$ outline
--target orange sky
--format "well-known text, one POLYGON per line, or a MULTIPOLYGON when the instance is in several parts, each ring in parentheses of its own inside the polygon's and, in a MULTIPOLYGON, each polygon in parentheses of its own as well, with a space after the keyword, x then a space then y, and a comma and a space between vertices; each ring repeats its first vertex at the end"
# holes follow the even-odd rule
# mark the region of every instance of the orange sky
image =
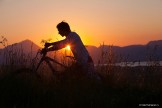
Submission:
POLYGON ((56 27, 57 24, 63 20, 69 23, 71 27, 71 30, 77 32, 80 36, 84 43, 84 44, 91 45, 99 46, 101 43, 117 45, 124 46, 132 44, 145 44, 149 41, 154 40, 162 40, 162 20, 161 22, 162 16, 162 0, 0 0, 0 36, 4 36, 8 39, 9 45, 15 42, 19 42, 26 39, 29 39, 39 45, 42 39, 46 39, 51 38, 55 41, 63 39, 58 34, 56 27))

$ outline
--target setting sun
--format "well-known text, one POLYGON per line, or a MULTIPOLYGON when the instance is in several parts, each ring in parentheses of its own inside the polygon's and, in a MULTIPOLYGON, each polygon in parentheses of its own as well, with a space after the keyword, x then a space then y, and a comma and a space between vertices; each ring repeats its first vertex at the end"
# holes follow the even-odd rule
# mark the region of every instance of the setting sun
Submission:
POLYGON ((70 47, 70 45, 67 45, 66 48, 67 50, 71 50, 70 47))

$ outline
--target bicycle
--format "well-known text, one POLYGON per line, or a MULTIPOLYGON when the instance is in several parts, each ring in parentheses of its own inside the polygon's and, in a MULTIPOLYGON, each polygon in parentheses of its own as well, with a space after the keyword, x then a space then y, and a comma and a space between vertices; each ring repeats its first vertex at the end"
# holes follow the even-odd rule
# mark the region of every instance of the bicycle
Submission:
POLYGON ((92 79, 92 78, 97 80, 101 80, 100 76, 96 73, 92 73, 94 74, 92 76, 87 74, 79 65, 77 65, 75 58, 71 56, 65 56, 71 59, 72 60, 72 64, 71 66, 67 66, 64 64, 59 62, 55 59, 53 59, 47 56, 47 52, 43 53, 41 53, 42 50, 46 48, 46 47, 44 48, 43 49, 38 51, 30 67, 31 68, 22 68, 18 70, 17 70, 15 75, 22 73, 27 74, 33 77, 34 76, 35 76, 40 79, 42 78, 40 74, 38 73, 38 69, 39 69, 41 64, 44 62, 46 63, 53 74, 52 76, 57 76, 54 78, 58 78, 62 80, 63 79, 69 78, 80 79, 90 79, 88 78, 92 79), (57 65, 61 66, 61 68, 65 69, 62 71, 57 71, 54 66, 53 66, 51 62, 55 63, 57 65), (36 60, 39 54, 41 55, 41 58, 38 63, 35 64, 37 64, 35 67, 34 63, 36 60))
MULTIPOLYGON (((42 78, 38 71, 40 67, 42 64, 43 63, 45 62, 49 68, 47 69, 51 69, 50 70, 53 74, 53 76, 59 77, 63 73, 69 69, 70 69, 70 66, 66 66, 65 64, 59 62, 55 59, 48 56, 47 57, 47 52, 43 53, 41 53, 42 50, 44 49, 46 48, 44 48, 41 50, 38 50, 39 51, 35 54, 37 55, 34 57, 30 66, 26 68, 25 66, 25 68, 21 68, 17 70, 14 72, 14 76, 19 76, 19 75, 23 76, 22 75, 27 77, 28 76, 34 77, 35 76, 40 79, 42 78), (60 66, 62 66, 60 67, 64 69, 61 71, 56 70, 56 69, 52 63, 56 63, 55 64, 60 66), (37 60, 39 59, 39 61, 37 64, 37 60), (38 57, 41 56, 40 58, 38 57)), ((66 56, 66 57, 70 58, 73 63, 75 63, 75 58, 71 56, 66 56)), ((45 68, 47 68, 46 66, 45 68)))

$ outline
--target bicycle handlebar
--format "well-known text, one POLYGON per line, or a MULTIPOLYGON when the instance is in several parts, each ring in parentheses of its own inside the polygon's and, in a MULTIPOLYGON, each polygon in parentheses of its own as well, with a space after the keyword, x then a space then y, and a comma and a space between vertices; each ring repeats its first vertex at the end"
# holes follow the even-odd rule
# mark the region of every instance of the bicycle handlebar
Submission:
MULTIPOLYGON (((57 61, 51 58, 46 56, 47 52, 46 50, 48 47, 41 48, 43 49, 38 51, 37 55, 36 56, 37 57, 38 53, 41 54, 42 56, 37 66, 36 66, 36 68, 35 68, 35 73, 38 69, 42 62, 45 60, 47 63, 50 63, 48 61, 51 61, 54 62, 64 67, 68 67, 56 61, 57 61), (45 50, 43 51, 43 50, 45 50)), ((77 60, 74 57, 71 56, 66 56, 66 57, 69 57, 70 59, 72 59, 72 60, 77 60)))
POLYGON ((41 55, 45 56, 47 53, 47 51, 46 51, 48 47, 44 46, 46 47, 42 48, 42 50, 40 52, 41 55))

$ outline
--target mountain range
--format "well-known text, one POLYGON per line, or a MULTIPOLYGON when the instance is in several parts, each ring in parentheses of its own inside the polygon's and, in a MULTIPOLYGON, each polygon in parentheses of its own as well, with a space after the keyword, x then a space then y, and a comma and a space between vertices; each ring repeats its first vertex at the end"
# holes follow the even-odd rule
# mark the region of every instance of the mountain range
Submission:
MULTIPOLYGON (((144 45, 131 45, 122 47, 118 46, 106 45, 100 45, 99 47, 88 45, 86 47, 88 51, 92 57, 95 63, 102 62, 102 63, 110 61, 118 62, 122 62, 127 61, 127 62, 134 61, 143 61, 154 60, 158 60, 162 61, 162 40, 157 40, 155 41, 151 41, 144 45)), ((33 58, 38 50, 42 48, 40 47, 30 40, 24 40, 24 41, 7 46, 6 48, 0 49, 0 62, 1 64, 4 58, 3 55, 5 50, 12 51, 12 53, 15 52, 22 52, 27 55, 31 54, 32 51, 32 55, 31 56, 29 56, 33 58)), ((60 56, 60 53, 57 54, 60 56)))
POLYGON ((101 45, 98 47, 92 46, 88 46, 87 48, 92 57, 96 64, 103 56, 103 59, 107 57, 105 56, 110 56, 106 58, 112 59, 116 62, 126 62, 124 61, 130 62, 141 61, 145 61, 158 60, 162 61, 162 40, 157 40, 155 41, 151 41, 144 45, 131 45, 122 47, 118 46, 106 45, 101 45))

